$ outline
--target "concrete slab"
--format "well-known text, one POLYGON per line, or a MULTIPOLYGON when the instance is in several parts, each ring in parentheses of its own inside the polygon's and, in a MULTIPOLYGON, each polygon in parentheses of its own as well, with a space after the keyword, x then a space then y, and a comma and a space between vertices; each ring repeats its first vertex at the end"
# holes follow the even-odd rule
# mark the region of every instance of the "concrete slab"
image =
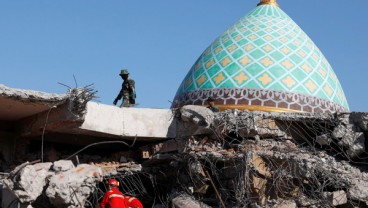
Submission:
POLYGON ((134 137, 157 138, 175 138, 176 134, 176 128, 171 109, 161 109, 139 108, 120 108, 116 106, 112 106, 93 102, 87 102, 87 110, 85 116, 84 121, 80 127, 80 129, 106 134, 124 137, 134 137))
POLYGON ((47 93, 36 91, 30 90, 26 90, 10 88, 4 85, 0 84, 0 120, 7 121, 14 121, 30 116, 34 115, 47 110, 54 105, 58 105, 64 102, 67 98, 67 94, 59 94, 47 93))

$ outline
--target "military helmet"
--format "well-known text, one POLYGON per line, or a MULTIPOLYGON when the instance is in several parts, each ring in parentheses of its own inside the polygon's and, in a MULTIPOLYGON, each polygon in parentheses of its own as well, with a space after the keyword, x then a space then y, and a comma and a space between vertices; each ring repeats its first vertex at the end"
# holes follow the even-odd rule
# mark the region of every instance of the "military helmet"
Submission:
POLYGON ((129 74, 128 70, 126 69, 122 69, 119 75, 124 75, 129 74))

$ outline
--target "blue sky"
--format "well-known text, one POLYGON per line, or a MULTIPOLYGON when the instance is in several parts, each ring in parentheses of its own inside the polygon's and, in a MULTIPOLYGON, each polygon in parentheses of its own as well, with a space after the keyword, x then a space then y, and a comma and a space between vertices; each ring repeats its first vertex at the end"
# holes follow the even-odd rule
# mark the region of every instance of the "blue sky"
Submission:
MULTIPOLYGON (((168 108, 180 83, 195 61, 212 41, 235 22, 254 8, 259 0, 187 0, 183 1, 153 0, 61 0, 0 0, 0 83, 15 88, 30 89, 54 93, 63 93, 67 90, 57 81, 74 87, 73 73, 76 77, 80 87, 94 82, 101 103, 111 104, 120 89, 121 80, 118 74, 122 67, 128 68, 132 77, 137 82, 137 101, 141 107, 168 108)), ((367 79, 368 75, 368 21, 368 0, 341 1, 333 0, 311 0, 307 1, 297 0, 278 0, 281 7, 312 39, 325 55, 340 79, 352 111, 368 111, 367 79)))

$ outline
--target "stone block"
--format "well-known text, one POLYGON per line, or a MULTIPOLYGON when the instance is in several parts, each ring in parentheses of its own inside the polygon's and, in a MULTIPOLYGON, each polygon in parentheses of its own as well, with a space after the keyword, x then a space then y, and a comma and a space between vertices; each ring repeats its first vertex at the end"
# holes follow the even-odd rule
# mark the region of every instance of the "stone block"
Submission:
POLYGON ((58 160, 60 161, 56 161, 53 163, 52 170, 55 170, 53 171, 58 172, 63 171, 64 172, 72 169, 75 168, 75 167, 72 161, 70 160, 58 160))
POLYGON ((202 106, 188 105, 181 108, 180 109, 180 113, 181 117, 178 121, 177 128, 177 136, 184 137, 203 134, 212 133, 212 132, 209 128, 213 121, 214 117, 214 113, 209 109, 202 106))
POLYGON ((49 171, 50 170, 52 165, 54 164, 50 162, 46 162, 44 163, 37 163, 33 165, 33 166, 36 171, 43 170, 49 171))
POLYGON ((341 191, 329 192, 324 192, 323 194, 326 199, 327 199, 330 204, 334 206, 343 205, 347 203, 348 202, 346 192, 342 190, 341 191))
POLYGON ((33 165, 27 165, 19 170, 18 176, 13 179, 7 179, 4 181, 7 186, 19 200, 22 203, 31 203, 35 201, 42 193, 45 185, 46 185, 46 177, 52 174, 47 171, 43 169, 36 171, 33 165))

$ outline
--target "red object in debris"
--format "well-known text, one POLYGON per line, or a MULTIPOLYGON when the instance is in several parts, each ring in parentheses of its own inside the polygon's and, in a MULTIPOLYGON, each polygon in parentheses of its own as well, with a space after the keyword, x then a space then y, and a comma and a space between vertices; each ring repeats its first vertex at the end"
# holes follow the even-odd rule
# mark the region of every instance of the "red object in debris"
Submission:
POLYGON ((136 198, 135 197, 125 196, 125 206, 128 208, 143 208, 143 206, 140 201, 136 198))
POLYGON ((103 208, 128 208, 125 204, 125 197, 116 187, 112 187, 110 191, 106 192, 104 196, 102 202, 101 200, 100 207, 103 208))

